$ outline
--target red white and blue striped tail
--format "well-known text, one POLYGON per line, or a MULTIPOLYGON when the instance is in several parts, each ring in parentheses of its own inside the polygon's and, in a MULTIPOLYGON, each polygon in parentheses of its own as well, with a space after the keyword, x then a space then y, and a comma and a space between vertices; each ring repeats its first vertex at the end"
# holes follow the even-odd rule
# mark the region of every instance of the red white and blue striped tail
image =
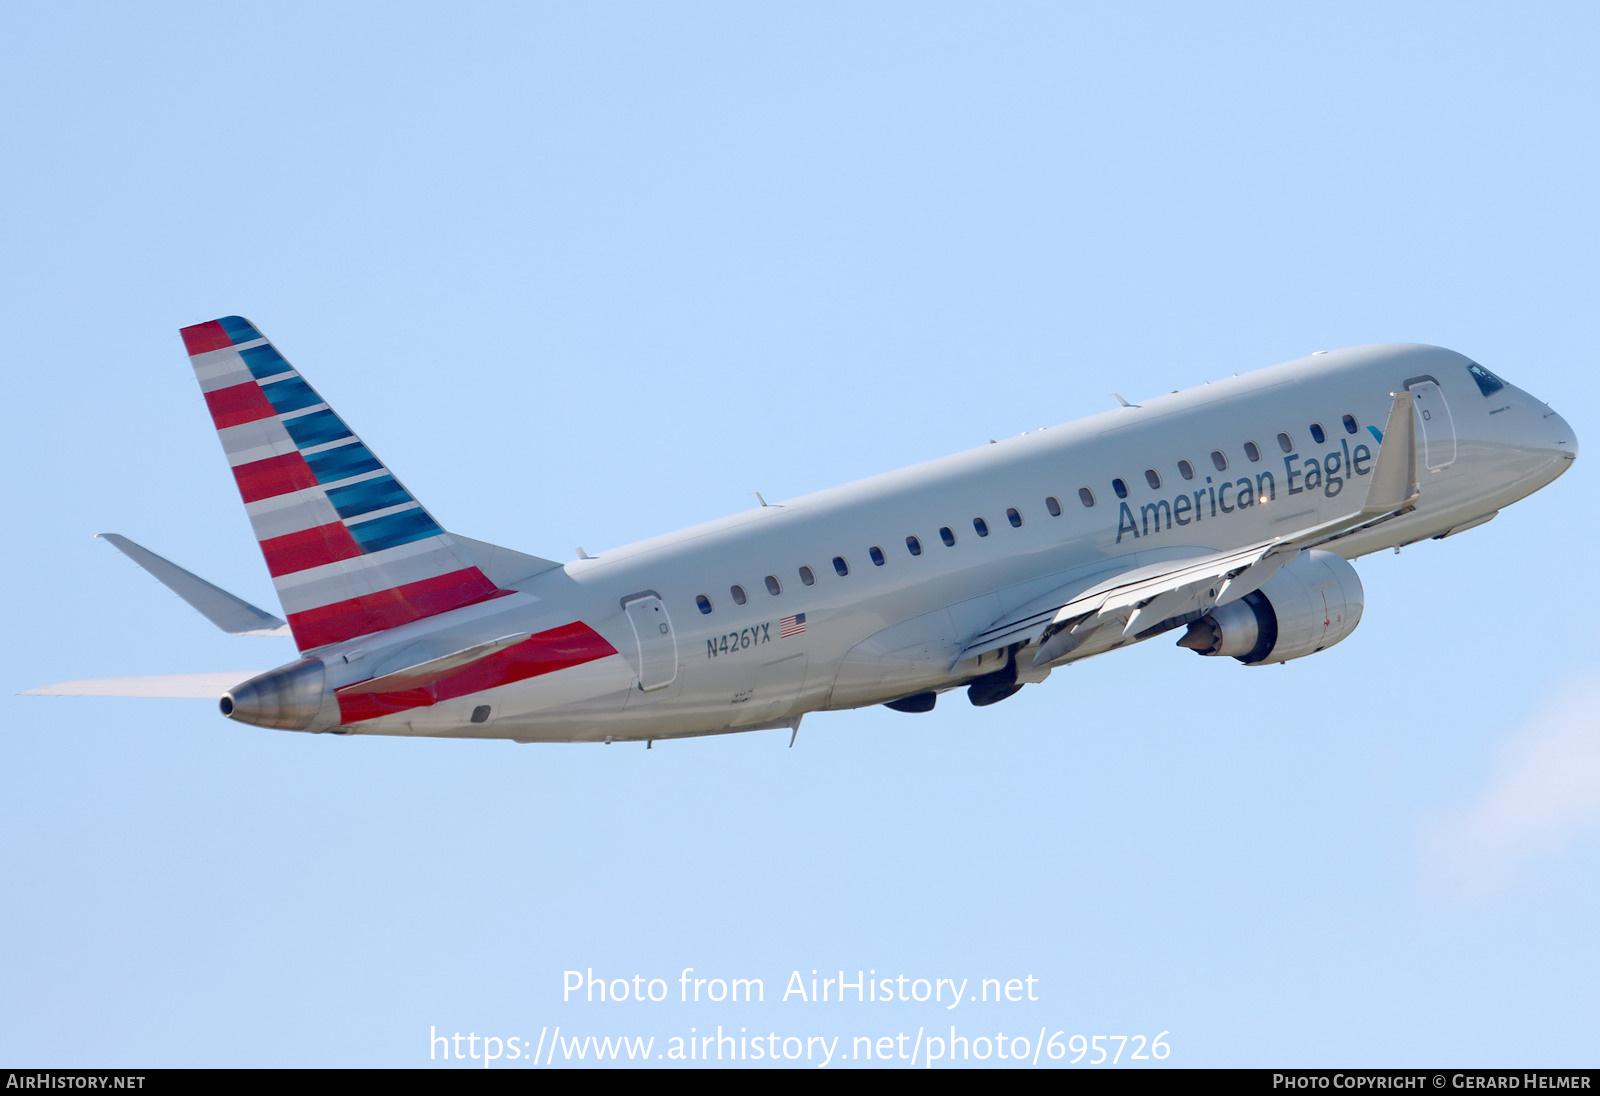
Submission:
POLYGON ((231 316, 181 329, 181 334, 298 647, 303 651, 367 635, 481 601, 503 593, 248 320, 231 316))

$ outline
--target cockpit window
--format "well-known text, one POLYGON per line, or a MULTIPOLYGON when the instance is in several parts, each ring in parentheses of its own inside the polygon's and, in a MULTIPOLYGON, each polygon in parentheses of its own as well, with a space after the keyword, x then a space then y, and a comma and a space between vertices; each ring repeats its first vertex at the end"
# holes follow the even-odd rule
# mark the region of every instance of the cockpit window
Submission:
POLYGON ((1468 368, 1484 397, 1489 396, 1505 387, 1504 382, 1479 364, 1471 363, 1468 368))

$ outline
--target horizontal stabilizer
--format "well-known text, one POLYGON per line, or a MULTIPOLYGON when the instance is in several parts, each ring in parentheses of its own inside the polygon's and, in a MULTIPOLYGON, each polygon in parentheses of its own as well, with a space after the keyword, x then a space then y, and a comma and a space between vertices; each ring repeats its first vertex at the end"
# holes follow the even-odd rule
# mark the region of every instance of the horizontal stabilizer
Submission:
POLYGON ((260 671, 237 671, 76 680, 58 683, 26 691, 22 695, 90 696, 155 698, 218 699, 236 685, 255 676, 260 671))
MULTIPOLYGON (((235 635, 288 636, 290 631, 284 621, 225 591, 123 536, 112 532, 96 535, 109 543, 157 579, 223 631, 235 635)), ((111 695, 146 695, 142 694, 106 694, 111 695)))

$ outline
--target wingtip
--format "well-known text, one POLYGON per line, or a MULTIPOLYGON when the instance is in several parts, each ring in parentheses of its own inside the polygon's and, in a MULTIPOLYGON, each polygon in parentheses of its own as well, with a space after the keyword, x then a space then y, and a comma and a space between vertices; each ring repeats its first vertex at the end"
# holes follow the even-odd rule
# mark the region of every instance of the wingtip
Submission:
POLYGON ((1408 391, 1392 393, 1393 402, 1385 426, 1367 500, 1361 513, 1371 516, 1392 513, 1414 505, 1420 496, 1420 483, 1417 475, 1416 432, 1412 394, 1408 391))

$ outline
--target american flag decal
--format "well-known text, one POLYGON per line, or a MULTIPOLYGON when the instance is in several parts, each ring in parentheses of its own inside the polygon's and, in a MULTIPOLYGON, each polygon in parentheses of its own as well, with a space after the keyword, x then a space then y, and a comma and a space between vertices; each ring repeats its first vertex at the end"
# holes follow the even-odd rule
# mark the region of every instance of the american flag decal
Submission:
POLYGON ((804 613, 780 618, 780 638, 787 638, 804 632, 806 617, 804 613))

